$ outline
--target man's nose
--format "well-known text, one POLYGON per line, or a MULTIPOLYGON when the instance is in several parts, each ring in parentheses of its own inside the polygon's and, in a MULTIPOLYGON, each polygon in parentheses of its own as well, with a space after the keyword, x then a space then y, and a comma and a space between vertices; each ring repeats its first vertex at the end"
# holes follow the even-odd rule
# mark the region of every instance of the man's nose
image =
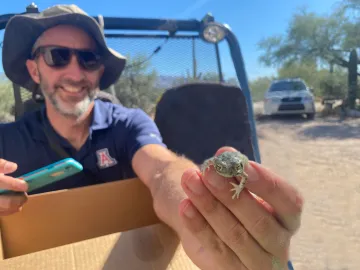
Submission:
POLYGON ((70 61, 66 69, 67 72, 69 77, 73 78, 75 81, 78 80, 79 80, 85 77, 85 75, 84 71, 78 62, 76 55, 73 54, 71 57, 70 61))

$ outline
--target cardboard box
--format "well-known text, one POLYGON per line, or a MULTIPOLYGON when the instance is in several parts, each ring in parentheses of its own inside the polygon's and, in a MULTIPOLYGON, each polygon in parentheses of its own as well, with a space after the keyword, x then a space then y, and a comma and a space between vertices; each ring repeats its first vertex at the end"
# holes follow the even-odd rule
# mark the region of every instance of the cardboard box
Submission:
POLYGON ((63 190, 30 196, 28 201, 21 212, 0 219, 1 244, 1 251, 0 269, 23 270, 62 269, 70 270, 75 269, 98 270, 129 269, 133 270, 154 269, 158 270, 173 269, 198 269, 186 255, 178 239, 172 230, 160 222, 153 209, 151 193, 139 179, 130 179, 69 190, 63 190))

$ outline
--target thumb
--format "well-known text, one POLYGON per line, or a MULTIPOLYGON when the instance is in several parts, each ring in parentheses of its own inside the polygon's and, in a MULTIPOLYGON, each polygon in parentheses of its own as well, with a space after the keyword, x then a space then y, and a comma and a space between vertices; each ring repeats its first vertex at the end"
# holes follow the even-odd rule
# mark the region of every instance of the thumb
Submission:
POLYGON ((216 151, 215 157, 216 156, 217 156, 223 153, 228 151, 231 152, 237 152, 238 150, 233 147, 229 146, 224 146, 220 148, 216 151))

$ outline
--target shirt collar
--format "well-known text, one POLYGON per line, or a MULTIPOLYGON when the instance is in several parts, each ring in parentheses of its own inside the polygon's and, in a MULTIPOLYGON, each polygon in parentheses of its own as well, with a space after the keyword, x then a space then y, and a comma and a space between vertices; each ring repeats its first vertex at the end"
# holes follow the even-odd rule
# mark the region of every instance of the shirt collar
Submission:
POLYGON ((93 114, 92 122, 90 128, 92 130, 96 130, 105 129, 111 126, 111 125, 113 121, 112 112, 112 108, 113 104, 109 102, 101 101, 103 100, 96 99, 94 103, 93 114))

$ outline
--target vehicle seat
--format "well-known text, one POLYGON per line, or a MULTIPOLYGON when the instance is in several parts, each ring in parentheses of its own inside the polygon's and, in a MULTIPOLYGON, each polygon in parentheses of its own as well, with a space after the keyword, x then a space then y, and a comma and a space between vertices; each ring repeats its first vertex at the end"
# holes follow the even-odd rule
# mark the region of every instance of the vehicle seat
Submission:
POLYGON ((251 132, 248 116, 248 111, 244 94, 240 88, 236 86, 214 83, 201 82, 184 84, 167 90, 160 99, 156 107, 155 116, 154 120, 158 127, 165 143, 169 149, 179 154, 183 154, 197 164, 201 164, 204 160, 214 155, 218 148, 225 146, 231 146, 239 150, 246 155, 252 160, 255 160, 255 155, 252 143, 251 132))

